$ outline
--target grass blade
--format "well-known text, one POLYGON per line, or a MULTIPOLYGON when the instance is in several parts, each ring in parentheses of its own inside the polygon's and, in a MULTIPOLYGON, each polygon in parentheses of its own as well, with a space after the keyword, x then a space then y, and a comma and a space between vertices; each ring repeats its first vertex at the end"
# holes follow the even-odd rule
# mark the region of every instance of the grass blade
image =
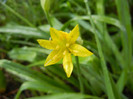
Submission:
POLYGON ((88 0, 85 0, 85 4, 87 9, 88 16, 90 17, 91 24, 95 33, 95 36, 98 49, 99 54, 101 61, 102 68, 103 70, 103 74, 105 82, 105 84, 108 96, 109 99, 115 99, 115 98, 112 87, 109 75, 107 68, 106 63, 104 59, 104 55, 103 54, 102 49, 98 36, 97 36, 95 27, 94 22, 91 16, 91 12, 88 5, 88 0))
POLYGON ((25 66, 15 63, 12 62, 7 60, 0 60, 0 67, 4 68, 5 69, 9 72, 18 76, 27 81, 38 81, 46 83, 51 84, 51 86, 53 86, 57 87, 66 91, 73 91, 69 86, 64 83, 54 80, 51 78, 39 72, 35 71, 31 70, 33 69, 27 68, 25 66))
POLYGON ((1 27, 0 28, 0 32, 3 33, 7 33, 17 35, 23 35, 24 37, 28 37, 41 38, 48 39, 49 38, 49 34, 39 31, 35 28, 28 27, 26 26, 14 25, 8 24, 7 26, 1 27))
POLYGON ((123 29, 121 31, 121 36, 123 48, 124 56, 125 65, 124 63, 125 66, 117 83, 118 87, 118 89, 121 93, 122 92, 126 83, 128 74, 127 73, 127 72, 129 69, 131 65, 132 61, 132 33, 131 18, 129 8, 128 1, 126 0, 115 0, 118 14, 120 21, 123 27, 123 29))
POLYGON ((23 91, 28 89, 32 90, 36 90, 41 92, 54 93, 64 92, 64 90, 61 90, 61 89, 50 85, 50 84, 38 81, 32 81, 34 82, 29 81, 28 82, 24 82, 21 86, 15 97, 15 99, 19 99, 19 97, 22 92, 23 91))
POLYGON ((89 95, 87 95, 76 93, 62 93, 60 94, 55 94, 46 96, 42 96, 38 97, 29 98, 27 99, 103 99, 101 98, 89 95), (85 98, 83 98, 83 97, 84 97, 85 98))

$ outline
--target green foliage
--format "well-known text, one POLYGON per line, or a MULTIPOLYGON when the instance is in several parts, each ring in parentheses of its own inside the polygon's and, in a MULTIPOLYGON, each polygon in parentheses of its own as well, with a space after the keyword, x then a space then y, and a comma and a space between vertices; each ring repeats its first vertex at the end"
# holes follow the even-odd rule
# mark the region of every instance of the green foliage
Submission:
POLYGON ((0 93, 3 93, 6 89, 6 82, 5 77, 1 69, 0 71, 0 93))
POLYGON ((48 99, 81 99, 85 98, 90 99, 100 99, 102 98, 92 97, 94 96, 85 95, 77 93, 64 93, 62 94, 58 94, 46 96, 35 97, 33 98, 27 98, 30 99, 45 99, 43 98, 48 99))
MULTIPOLYGON (((33 97, 24 97, 30 99, 66 99, 107 99, 105 98, 114 99, 128 99, 133 93, 133 79, 132 81, 133 73, 133 41, 132 18, 133 18, 131 10, 133 8, 133 4, 132 0, 69 0, 8 0, 5 2, 2 0, 0 2, 0 57, 3 59, 0 59, 0 68, 4 69, 11 74, 15 75, 22 84, 17 93, 15 98, 18 99, 22 96, 21 95, 24 90, 30 90, 33 97), (71 58, 74 64, 74 71, 72 75, 69 79, 66 76, 64 71, 62 67, 62 61, 52 66, 44 67, 44 62, 47 56, 51 51, 40 47, 37 43, 36 39, 46 39, 48 40, 50 36, 49 32, 49 28, 53 27, 59 30, 63 30, 67 32, 73 28, 78 23, 80 28, 80 33, 83 41, 83 45, 95 54, 92 56, 83 58, 79 57, 79 65, 80 67, 82 84, 84 89, 84 93, 80 94, 80 83, 78 79, 76 62, 74 57, 71 58)), ((3 83, 4 79, 3 71, 0 71, 0 82, 2 82, 2 87, 6 88, 5 83, 3 83)), ((1 83, 0 86, 1 89, 1 83)))

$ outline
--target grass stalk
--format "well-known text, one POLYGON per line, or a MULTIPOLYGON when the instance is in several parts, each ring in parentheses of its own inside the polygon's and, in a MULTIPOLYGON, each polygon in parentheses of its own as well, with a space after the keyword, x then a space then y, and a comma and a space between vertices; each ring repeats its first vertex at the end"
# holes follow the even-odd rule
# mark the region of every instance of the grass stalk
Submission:
POLYGON ((123 54, 124 58, 123 56, 125 63, 125 67, 124 67, 119 79, 117 83, 119 91, 122 92, 125 86, 126 82, 128 78, 128 71, 130 71, 130 69, 132 62, 132 33, 131 18, 129 9, 129 5, 127 0, 115 0, 118 14, 119 19, 123 27, 122 28, 121 33, 121 37, 123 50, 123 54))
POLYGON ((53 27, 50 16, 48 11, 45 11, 45 14, 49 24, 50 24, 51 27, 53 27))
POLYGON ((87 14, 90 18, 90 20, 92 27, 93 28, 96 41, 98 49, 98 52, 101 60, 101 64, 104 76, 105 84, 107 92, 108 98, 111 99, 115 99, 115 98, 112 87, 109 75, 108 71, 104 57, 101 46, 100 41, 97 35, 96 36, 96 31, 95 27, 94 22, 91 16, 91 12, 89 7, 88 4, 88 0, 84 0, 86 6, 87 12, 87 14))
POLYGON ((84 93, 84 88, 81 76, 81 69, 79 65, 79 61, 78 56, 75 56, 76 61, 77 69, 78 78, 80 86, 80 92, 83 93, 84 93))

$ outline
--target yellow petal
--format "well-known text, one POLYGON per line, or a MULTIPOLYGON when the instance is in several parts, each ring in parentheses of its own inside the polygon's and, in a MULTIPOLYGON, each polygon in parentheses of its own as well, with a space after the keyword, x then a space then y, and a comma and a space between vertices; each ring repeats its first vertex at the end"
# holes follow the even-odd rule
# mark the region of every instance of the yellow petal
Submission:
POLYGON ((61 60, 63 56, 63 50, 59 49, 61 50, 53 50, 48 56, 45 62, 44 66, 46 66, 54 64, 61 60))
POLYGON ((68 33, 61 31, 59 31, 53 28, 50 28, 50 33, 52 40, 56 42, 60 42, 60 41, 65 39, 68 34, 68 33))
POLYGON ((69 40, 70 43, 74 43, 77 39, 79 35, 79 27, 80 26, 76 25, 73 30, 69 33, 69 38, 70 42, 69 40))
POLYGON ((52 42, 54 41, 47 40, 39 39, 37 40, 40 46, 48 49, 53 49, 57 46, 52 42))
POLYGON ((92 55, 93 53, 88 50, 84 47, 78 44, 74 44, 69 47, 70 52, 76 56, 79 56, 84 57, 92 55))
POLYGON ((68 51, 66 51, 63 59, 63 67, 65 71, 68 78, 70 77, 73 70, 73 66, 72 62, 71 55, 68 51))

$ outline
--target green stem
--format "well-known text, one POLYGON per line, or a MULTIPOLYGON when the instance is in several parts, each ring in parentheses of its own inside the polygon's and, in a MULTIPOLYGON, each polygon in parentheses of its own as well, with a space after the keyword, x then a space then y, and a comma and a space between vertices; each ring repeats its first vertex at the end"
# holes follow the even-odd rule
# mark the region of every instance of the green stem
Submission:
POLYGON ((78 78, 80 86, 80 92, 83 93, 84 93, 84 88, 81 76, 81 69, 79 65, 79 61, 78 56, 75 56, 77 66, 77 70, 78 78))
POLYGON ((49 23, 51 27, 53 27, 50 16, 48 12, 49 11, 45 11, 46 17, 48 21, 48 23, 49 23))
POLYGON ((94 22, 92 18, 90 9, 88 5, 88 0, 84 0, 86 7, 88 16, 90 17, 90 20, 92 27, 93 28, 96 41, 98 49, 99 57, 100 55, 102 69, 103 71, 105 84, 108 96, 109 99, 115 99, 115 97, 113 91, 113 90, 109 76, 109 75, 106 64, 102 50, 102 49, 99 38, 98 38, 95 27, 94 22))

